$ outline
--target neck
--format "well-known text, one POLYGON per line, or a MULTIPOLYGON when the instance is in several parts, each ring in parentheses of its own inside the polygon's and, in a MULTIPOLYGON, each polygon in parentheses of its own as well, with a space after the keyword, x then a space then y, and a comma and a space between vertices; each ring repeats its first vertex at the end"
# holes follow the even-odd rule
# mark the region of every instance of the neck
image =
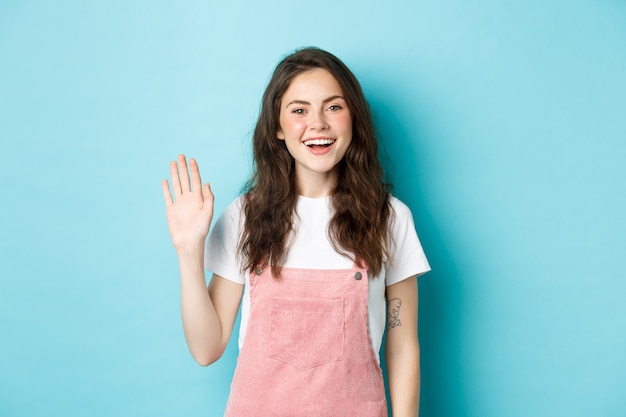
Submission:
POLYGON ((300 173, 296 173, 296 188, 297 194, 305 197, 314 198, 326 197, 326 196, 330 195, 337 181, 337 175, 335 171, 327 173, 310 173, 306 174, 300 173))

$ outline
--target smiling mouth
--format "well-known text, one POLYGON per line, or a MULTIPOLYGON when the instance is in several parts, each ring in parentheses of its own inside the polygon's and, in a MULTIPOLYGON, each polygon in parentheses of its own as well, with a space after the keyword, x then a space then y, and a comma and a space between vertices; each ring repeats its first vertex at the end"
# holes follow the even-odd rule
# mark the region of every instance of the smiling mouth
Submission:
POLYGON ((306 140, 302 143, 307 146, 311 148, 314 147, 327 147, 331 145, 335 142, 335 139, 309 139, 311 140, 306 140))

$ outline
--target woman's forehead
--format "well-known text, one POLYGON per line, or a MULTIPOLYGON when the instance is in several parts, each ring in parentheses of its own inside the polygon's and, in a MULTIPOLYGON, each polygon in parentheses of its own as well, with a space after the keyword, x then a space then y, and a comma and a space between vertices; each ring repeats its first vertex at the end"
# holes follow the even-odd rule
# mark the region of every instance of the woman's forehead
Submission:
POLYGON ((320 68, 315 68, 296 75, 289 85, 282 98, 283 102, 299 101, 312 102, 323 101, 333 96, 343 97, 343 92, 341 87, 336 79, 328 70, 320 68))

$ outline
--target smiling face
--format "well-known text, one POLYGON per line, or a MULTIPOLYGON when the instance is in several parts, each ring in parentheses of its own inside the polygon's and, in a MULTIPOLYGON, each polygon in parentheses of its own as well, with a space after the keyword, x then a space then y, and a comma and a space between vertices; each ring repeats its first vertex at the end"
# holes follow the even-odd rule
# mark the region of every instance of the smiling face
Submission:
POLYGON ((337 179, 337 166, 344 157, 352 139, 352 117, 347 105, 341 88, 335 78, 325 69, 317 68, 301 73, 295 77, 281 99, 279 120, 280 128, 277 133, 278 139, 284 140, 288 151, 295 160, 296 183, 299 194, 314 197, 329 194, 337 179))

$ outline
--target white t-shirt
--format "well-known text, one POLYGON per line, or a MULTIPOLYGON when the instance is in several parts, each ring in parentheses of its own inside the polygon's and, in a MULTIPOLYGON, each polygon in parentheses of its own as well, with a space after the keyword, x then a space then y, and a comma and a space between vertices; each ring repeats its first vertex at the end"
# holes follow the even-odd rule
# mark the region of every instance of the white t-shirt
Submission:
MULTIPOLYGON (((369 295, 368 314, 370 338, 374 352, 379 353, 386 322, 385 286, 394 284, 414 275, 420 275, 431 270, 415 230, 413 219, 409 207, 392 196, 390 200, 393 210, 390 230, 391 236, 390 259, 385 260, 379 276, 369 278, 369 295)), ((297 200, 296 209, 298 216, 294 216, 296 234, 291 241, 284 266, 293 268, 316 269, 350 269, 354 262, 349 258, 339 254, 333 249, 327 234, 327 226, 332 216, 331 202, 330 197, 314 198, 299 196, 297 200)), ((244 284, 239 342, 240 350, 244 343, 250 308, 249 285, 249 272, 241 270, 240 259, 237 252, 238 240, 243 227, 242 196, 231 203, 218 219, 208 238, 205 251, 205 268, 210 271, 235 283, 244 284)))

